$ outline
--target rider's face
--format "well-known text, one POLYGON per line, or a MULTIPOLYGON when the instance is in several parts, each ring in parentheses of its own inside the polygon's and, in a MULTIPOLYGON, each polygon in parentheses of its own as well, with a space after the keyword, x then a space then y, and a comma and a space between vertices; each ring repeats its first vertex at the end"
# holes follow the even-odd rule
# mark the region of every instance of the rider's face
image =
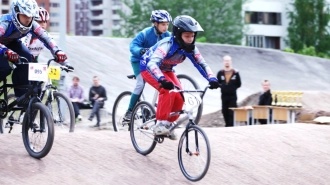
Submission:
POLYGON ((37 21, 38 24, 45 30, 47 27, 47 21, 37 21))
POLYGON ((24 14, 18 14, 18 18, 20 23, 25 26, 29 26, 32 20, 32 17, 29 17, 24 14))
POLYGON ((157 28, 159 32, 164 33, 168 30, 169 24, 169 22, 163 22, 159 23, 155 22, 154 24, 157 28))
POLYGON ((194 32, 183 32, 181 38, 182 36, 182 40, 187 44, 192 44, 194 40, 194 34, 195 36, 194 32))

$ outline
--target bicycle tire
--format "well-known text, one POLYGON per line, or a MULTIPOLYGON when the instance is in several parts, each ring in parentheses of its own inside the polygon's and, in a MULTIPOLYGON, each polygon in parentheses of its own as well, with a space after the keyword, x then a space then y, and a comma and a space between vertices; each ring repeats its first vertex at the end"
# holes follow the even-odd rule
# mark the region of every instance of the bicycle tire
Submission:
POLYGON ((211 151, 209 141, 207 136, 205 133, 199 126, 195 125, 191 125, 188 129, 187 131, 188 141, 186 136, 186 132, 183 132, 179 141, 178 150, 178 160, 180 168, 183 174, 188 180, 193 181, 198 181, 202 179, 206 174, 208 170, 210 164, 211 156, 211 151), (201 173, 194 175, 190 172, 190 170, 194 170, 200 168, 196 166, 201 162, 204 162, 203 166, 199 169, 201 169, 201 173), (184 155, 182 154, 187 154, 186 156, 190 159, 185 163, 186 160, 183 159, 184 155), (192 154, 187 153, 187 148, 190 149, 189 151, 193 150, 192 154), (193 167, 189 168, 188 169, 186 165, 193 165, 193 167), (197 162, 191 160, 195 158, 198 158, 197 162), (201 142, 202 138, 206 142, 204 143, 201 142), (186 147, 188 143, 192 147, 186 147), (206 161, 205 158, 203 161, 204 153, 206 157, 206 161), (200 148, 205 147, 207 148, 204 150, 200 148), (201 137, 195 137, 199 135, 200 133, 201 137), (191 142, 193 143, 189 143, 189 141, 191 142), (195 142, 198 141, 197 143, 195 142), (196 150, 195 152, 193 151, 196 150))
MULTIPOLYGON (((125 114, 120 113, 119 109, 118 111, 118 106, 120 105, 121 99, 122 101, 124 97, 127 96, 131 97, 132 92, 128 91, 124 91, 117 97, 114 103, 112 111, 112 118, 113 128, 115 132, 118 132, 120 126, 125 126, 122 123, 122 122, 124 115, 125 114)), ((127 108, 128 104, 125 104, 125 109, 128 109, 127 108)))
MULTIPOLYGON (((2 129, 3 133, 5 132, 5 128, 6 124, 8 124, 10 120, 13 123, 18 124, 22 124, 19 122, 22 122, 21 115, 22 117, 22 110, 13 110, 9 112, 8 111, 7 119, 2 119, 2 125, 0 122, 2 129), (16 112, 19 112, 19 114, 16 114, 16 112)), ((9 94, 7 97, 8 104, 12 103, 15 99, 15 95, 13 94, 9 94)), ((1 130, 0 132, 1 134, 1 130)))
POLYGON ((64 94, 60 92, 53 92, 53 97, 55 98, 51 101, 53 101, 56 103, 55 107, 52 106, 52 102, 47 99, 46 104, 45 104, 48 108, 49 109, 54 120, 54 125, 67 129, 65 128, 69 127, 69 132, 74 132, 75 126, 75 115, 73 106, 70 99, 64 94), (66 105, 64 106, 68 108, 69 115, 67 118, 69 119, 65 119, 63 113, 67 113, 67 111, 62 111, 61 104, 60 106, 61 99, 63 99, 66 105), (55 113, 53 108, 55 108, 57 109, 57 113, 56 111, 55 113))
POLYGON ((33 157, 39 159, 44 157, 48 154, 52 147, 54 139, 54 124, 52 116, 48 108, 43 104, 39 102, 35 103, 33 103, 31 107, 30 117, 33 125, 37 125, 38 123, 35 119, 39 117, 40 117, 40 121, 38 126, 39 127, 35 126, 32 128, 30 128, 30 123, 28 123, 28 117, 29 113, 25 113, 23 122, 22 131, 22 136, 24 145, 28 153, 33 157), (38 139, 43 140, 45 140, 44 137, 48 137, 47 138, 43 147, 36 143, 38 139))
MULTIPOLYGON (((190 81, 190 82, 194 87, 196 89, 200 89, 200 88, 198 84, 195 80, 188 76, 184 74, 178 74, 177 77, 180 81, 180 79, 184 79, 190 81)), ((197 114, 193 117, 195 117, 194 121, 196 125, 198 124, 201 118, 203 110, 203 101, 199 106, 197 112, 197 114)), ((187 121, 187 116, 184 117, 184 118, 178 121, 178 122, 181 121, 179 122, 187 121)))
POLYGON ((132 115, 130 123, 130 135, 132 143, 134 147, 137 152, 143 155, 147 155, 153 151, 157 143, 155 140, 156 138, 153 134, 152 129, 151 127, 155 126, 155 121, 150 122, 148 125, 144 125, 144 128, 139 128, 141 124, 146 123, 144 122, 152 119, 155 118, 155 110, 153 106, 149 103, 145 101, 140 101, 142 102, 137 103, 132 112, 132 115), (137 139, 138 134, 145 137, 148 140, 145 148, 146 149, 142 148, 142 143, 140 143, 137 139))
POLYGON ((3 134, 3 128, 4 130, 3 126, 4 128, 3 123, 3 119, 0 119, 0 134, 3 134))

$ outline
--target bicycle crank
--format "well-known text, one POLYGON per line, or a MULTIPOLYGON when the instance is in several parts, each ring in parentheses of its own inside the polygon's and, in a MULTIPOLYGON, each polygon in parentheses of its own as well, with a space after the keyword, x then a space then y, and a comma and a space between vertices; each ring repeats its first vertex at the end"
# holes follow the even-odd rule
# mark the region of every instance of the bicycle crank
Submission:
POLYGON ((8 105, 6 100, 2 99, 0 99, 0 118, 2 119, 6 118, 6 117, 8 113, 8 105))

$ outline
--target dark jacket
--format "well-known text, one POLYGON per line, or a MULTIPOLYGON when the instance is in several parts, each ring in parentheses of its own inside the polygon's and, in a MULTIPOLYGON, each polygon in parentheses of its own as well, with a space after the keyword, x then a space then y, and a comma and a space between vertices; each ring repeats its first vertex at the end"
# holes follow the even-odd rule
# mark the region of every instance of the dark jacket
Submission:
POLYGON ((258 105, 271 105, 272 103, 272 97, 271 92, 269 89, 268 91, 263 93, 264 94, 261 94, 259 98, 259 102, 258 105))
POLYGON ((95 94, 96 94, 100 95, 98 96, 104 99, 102 100, 105 101, 107 100, 106 91, 104 87, 100 85, 98 87, 94 86, 93 85, 90 89, 89 96, 89 100, 92 101, 96 101, 93 98, 95 94))
POLYGON ((241 79, 238 70, 234 69, 233 69, 234 71, 231 77, 230 78, 229 82, 227 83, 225 79, 225 72, 224 70, 220 70, 217 75, 217 78, 219 82, 221 85, 221 92, 222 96, 237 96, 236 92, 239 87, 241 87, 241 79))

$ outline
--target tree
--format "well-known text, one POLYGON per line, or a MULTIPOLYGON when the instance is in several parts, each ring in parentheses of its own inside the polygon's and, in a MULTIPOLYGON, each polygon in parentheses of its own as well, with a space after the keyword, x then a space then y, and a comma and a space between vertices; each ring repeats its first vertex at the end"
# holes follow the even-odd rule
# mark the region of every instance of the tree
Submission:
POLYGON ((290 21, 288 29, 288 37, 286 40, 286 44, 290 46, 296 53, 304 49, 304 47, 315 47, 316 53, 329 53, 330 45, 329 41, 330 37, 328 29, 329 29, 328 25, 330 20, 330 10, 326 0, 295 0, 292 4, 293 10, 288 13, 288 18, 290 21))
POLYGON ((205 32, 199 33, 198 37, 205 37, 207 42, 219 43, 236 44, 241 45, 241 42, 244 35, 243 30, 244 25, 242 13, 242 6, 245 0, 202 0, 204 1, 196 0, 168 1, 169 0, 147 0, 141 1, 133 0, 129 2, 126 0, 125 4, 132 10, 131 14, 121 14, 126 23, 123 28, 125 29, 125 36, 132 37, 132 33, 142 30, 146 26, 150 25, 149 18, 152 10, 161 9, 167 10, 171 15, 173 19, 177 16, 182 14, 189 15, 196 19, 200 24, 205 32), (139 20, 134 18, 139 17, 139 20))

